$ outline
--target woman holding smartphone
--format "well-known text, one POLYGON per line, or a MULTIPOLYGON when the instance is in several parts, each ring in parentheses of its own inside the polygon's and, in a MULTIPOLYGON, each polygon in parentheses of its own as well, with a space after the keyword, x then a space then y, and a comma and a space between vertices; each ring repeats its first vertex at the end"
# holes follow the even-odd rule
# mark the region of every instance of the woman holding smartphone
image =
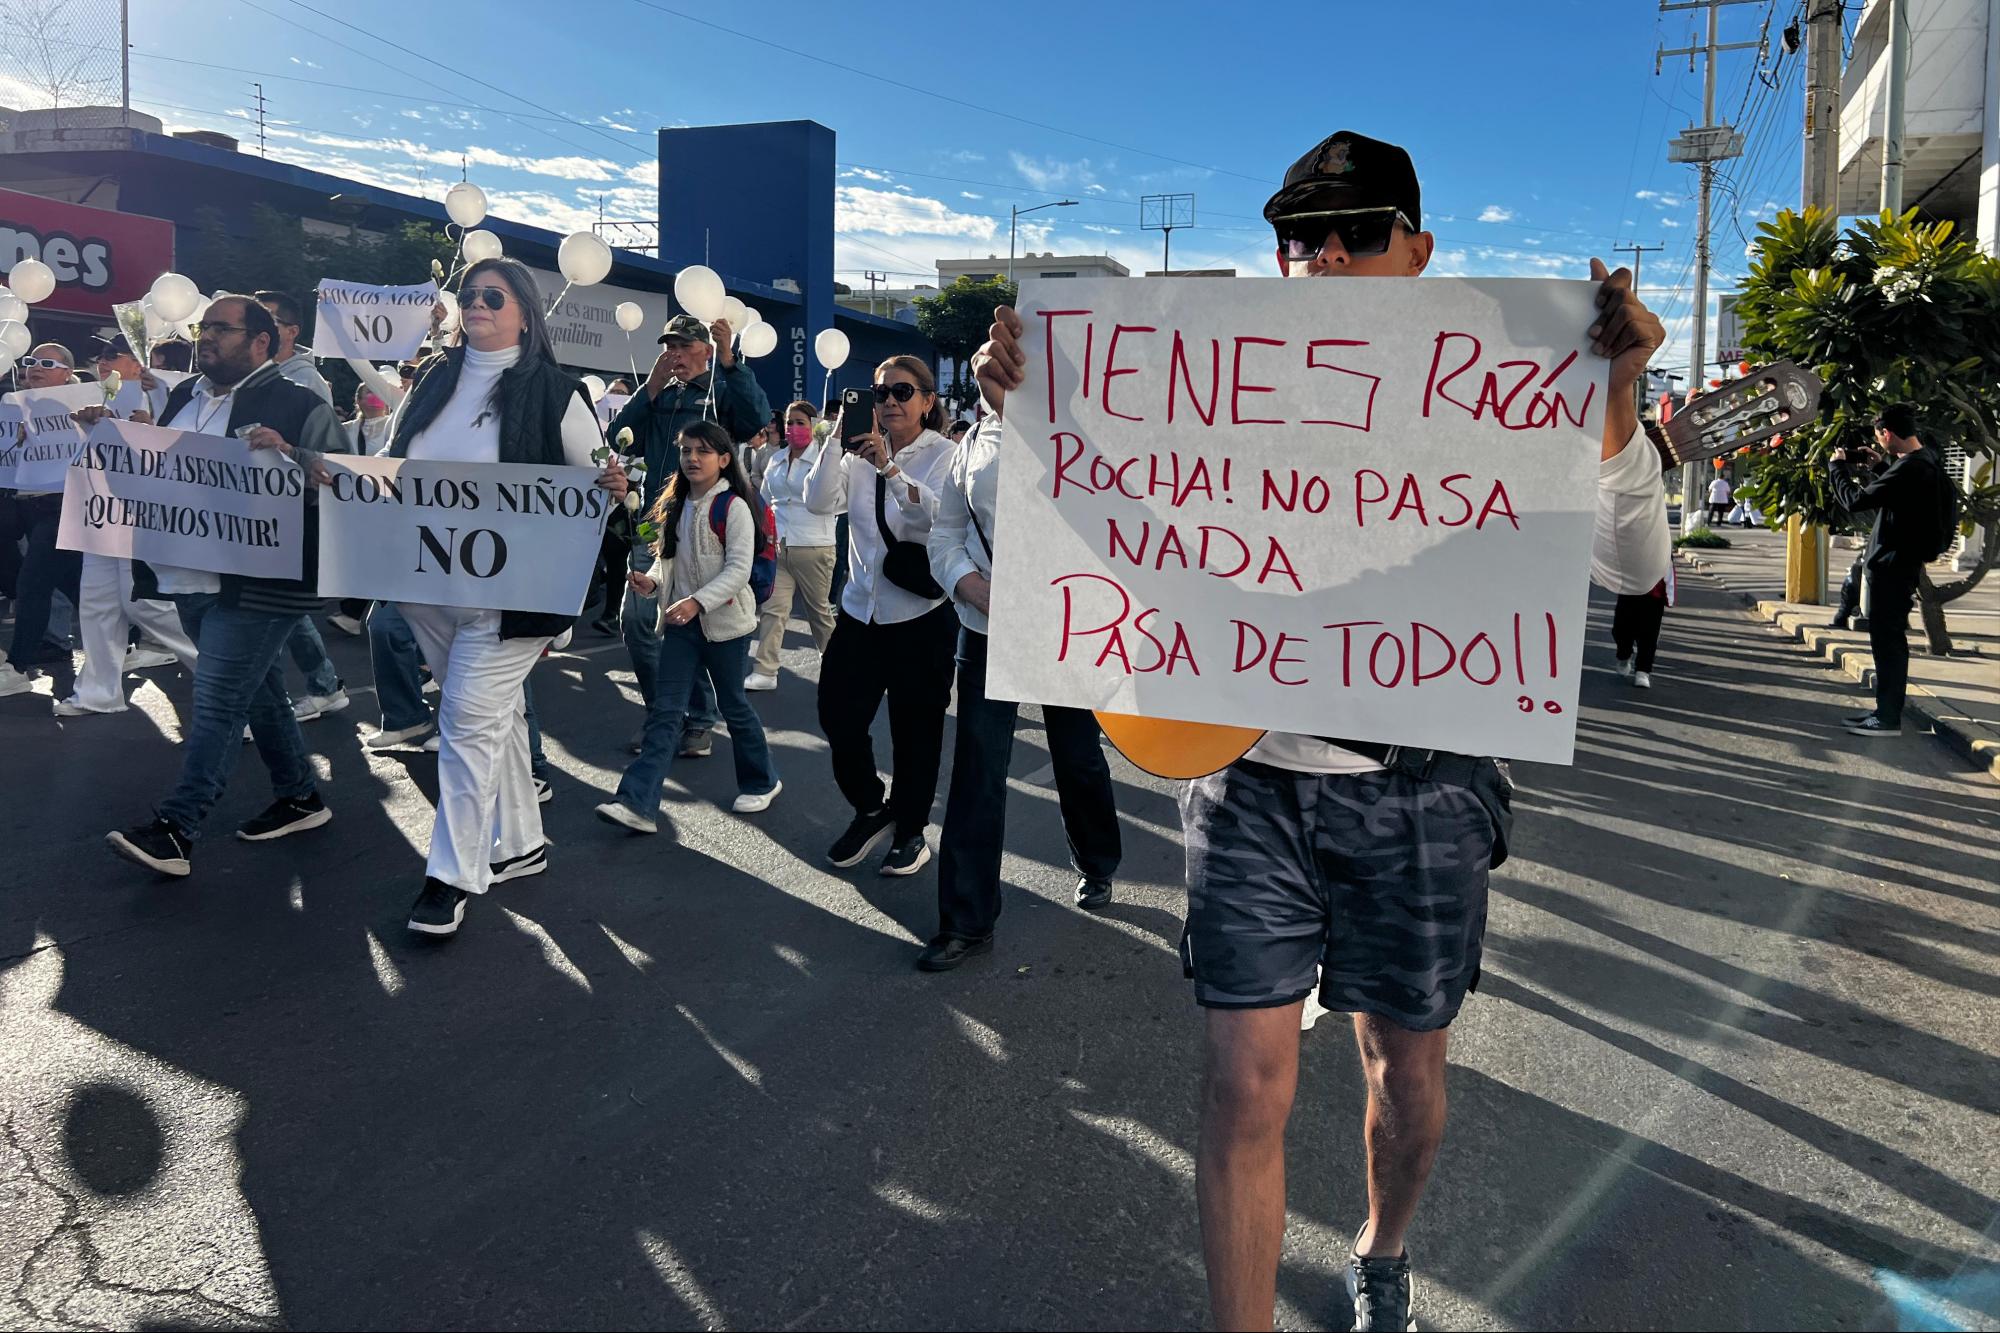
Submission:
POLYGON ((884 875, 914 875, 932 856, 923 834, 936 793, 946 709, 950 702, 958 619, 931 573, 925 548, 954 448, 940 432, 944 418, 931 368, 917 357, 896 356, 877 366, 872 387, 873 413, 844 403, 834 430, 820 446, 806 481, 806 505, 814 515, 848 515, 847 581, 822 665, 817 707, 840 790, 856 814, 827 852, 836 867, 852 867, 893 834, 893 844, 880 869, 884 875), (893 750, 893 788, 886 790, 877 770, 870 729, 886 695, 893 750))

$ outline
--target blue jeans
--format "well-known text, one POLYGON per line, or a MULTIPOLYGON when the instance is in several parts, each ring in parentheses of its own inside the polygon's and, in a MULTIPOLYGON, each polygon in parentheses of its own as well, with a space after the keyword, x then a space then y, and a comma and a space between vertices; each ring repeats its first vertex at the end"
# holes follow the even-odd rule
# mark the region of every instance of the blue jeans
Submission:
POLYGON ((183 742, 183 767, 175 788, 155 811, 188 837, 195 838, 206 815, 221 795, 241 749, 241 737, 246 718, 278 798, 306 798, 315 792, 315 782, 301 733, 286 692, 280 659, 298 617, 223 607, 213 593, 174 596, 183 625, 201 652, 194 683, 192 718, 183 742))
POLYGON ((377 602, 367 621, 373 670, 384 731, 396 731, 431 723, 431 711, 423 699, 419 651, 413 631, 392 602, 377 602))
POLYGON ((341 688, 342 683, 326 651, 322 635, 313 618, 307 615, 298 617, 295 630, 288 642, 291 657, 305 678, 308 694, 316 696, 327 696, 341 688))
POLYGON ((624 773, 616 798, 649 819, 657 812, 662 787, 690 718, 688 703, 694 684, 705 673, 714 680, 722 719, 728 722, 739 794, 762 794, 776 788, 778 780, 761 723, 743 687, 752 633, 722 642, 707 641, 698 622, 668 628, 658 643, 656 690, 649 704, 641 754, 624 773))
POLYGON ((523 682, 524 712, 528 734, 531 773, 536 778, 545 781, 549 780, 549 767, 544 753, 531 678, 523 682))
MULTIPOLYGON (((624 638, 631 656, 636 681, 648 710, 654 704, 660 667, 662 639, 651 631, 658 618, 658 596, 646 597, 628 588, 621 614, 624 638)), ((715 688, 710 674, 697 671, 686 704, 687 731, 707 731, 721 720, 715 688)), ((740 672, 736 683, 740 686, 742 677, 740 672)))

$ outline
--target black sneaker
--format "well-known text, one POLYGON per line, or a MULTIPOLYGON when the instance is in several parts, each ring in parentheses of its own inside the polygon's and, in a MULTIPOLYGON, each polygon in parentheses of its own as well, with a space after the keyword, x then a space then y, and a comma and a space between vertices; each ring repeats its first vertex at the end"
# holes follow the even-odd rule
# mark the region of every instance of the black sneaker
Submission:
POLYGON ((687 730, 681 740, 678 757, 687 758, 707 757, 712 753, 713 739, 709 729, 687 730))
POLYGON ((113 851, 125 858, 166 876, 185 877, 191 873, 191 840, 165 819, 157 818, 147 824, 108 834, 106 840, 113 851))
POLYGON ((407 926, 411 931, 436 936, 450 936, 455 934, 462 921, 468 895, 464 890, 427 876, 422 891, 413 906, 407 926))
POLYGON ((1353 1329, 1358 1332, 1406 1333, 1416 1328, 1414 1316, 1414 1285, 1409 1258, 1406 1253, 1398 1257, 1366 1258, 1351 1254, 1345 1269, 1345 1282, 1354 1310, 1353 1329))
POLYGON ((1863 736, 1891 737, 1902 735, 1901 722, 1886 722, 1878 715, 1871 715, 1860 721, 1847 723, 1844 728, 1848 733, 1863 736))
POLYGON ((919 833, 895 843, 880 867, 880 874, 887 876, 910 876, 921 870, 931 860, 931 852, 923 833, 919 833))
POLYGON ((494 862, 490 866, 490 884, 497 884, 516 879, 542 874, 547 868, 546 845, 516 857, 494 862))
POLYGON ((1107 877, 1080 876, 1075 889, 1075 902, 1077 907, 1084 910, 1099 910, 1110 905, 1114 899, 1112 881, 1107 877))
POLYGON ((238 828, 236 837, 245 841, 259 841, 274 840, 298 832, 322 826, 330 821, 331 813, 318 793, 314 792, 305 798, 281 798, 238 828))
POLYGON ((554 793, 552 783, 547 779, 536 775, 532 780, 536 791, 538 803, 548 803, 553 799, 554 793))
POLYGON ((869 855, 880 843, 893 832, 893 821, 885 808, 871 813, 857 815, 827 854, 828 861, 836 867, 845 868, 853 866, 869 855))
POLYGON ((929 972, 940 972, 953 970, 974 956, 992 952, 993 940, 990 935, 981 939, 969 940, 953 936, 940 936, 929 943, 921 952, 916 961, 917 969, 929 972))

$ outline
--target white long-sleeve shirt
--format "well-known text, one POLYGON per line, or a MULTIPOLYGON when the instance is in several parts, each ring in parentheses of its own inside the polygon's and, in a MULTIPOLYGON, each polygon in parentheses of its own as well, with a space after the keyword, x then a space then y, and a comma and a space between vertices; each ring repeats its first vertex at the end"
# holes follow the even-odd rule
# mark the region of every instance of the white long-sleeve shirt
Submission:
POLYGON ((991 579, 993 554, 986 542, 994 537, 999 459, 1002 425, 999 417, 987 416, 958 447, 946 475, 928 545, 932 574, 953 600, 962 625, 982 635, 988 632, 988 616, 956 595, 957 585, 966 575, 976 573, 991 579))
MULTIPOLYGON (((806 501, 811 513, 829 517, 846 512, 849 518, 848 580, 842 596, 842 610, 864 623, 894 624, 913 620, 936 608, 945 598, 927 599, 893 584, 881 573, 888 548, 878 525, 875 505, 877 472, 870 464, 843 449, 837 431, 820 445, 806 483, 806 501)), ((926 544, 937 509, 939 491, 955 448, 950 441, 938 432, 925 429, 906 447, 893 453, 892 461, 900 471, 886 486, 884 515, 895 540, 926 544)))
MULTIPOLYGON (((499 462, 500 421, 491 401, 497 378, 519 360, 520 348, 512 347, 496 352, 483 352, 468 345, 454 393, 430 424, 410 441, 406 456, 412 460, 499 462)), ((565 463, 574 466, 593 466, 592 453, 604 443, 594 413, 581 394, 571 395, 560 426, 565 463)), ((399 421, 407 403, 396 412, 399 421)))
POLYGON ((837 532, 836 516, 812 513, 806 499, 806 485, 816 457, 812 446, 795 455, 786 448, 769 460, 762 475, 760 490, 763 497, 773 507, 780 543, 787 547, 805 548, 834 546, 837 532))

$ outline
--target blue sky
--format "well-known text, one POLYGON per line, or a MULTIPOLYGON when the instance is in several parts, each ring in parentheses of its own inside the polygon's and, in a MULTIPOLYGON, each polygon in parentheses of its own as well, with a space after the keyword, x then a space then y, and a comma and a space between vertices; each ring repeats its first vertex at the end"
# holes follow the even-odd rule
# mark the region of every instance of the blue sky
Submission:
MULTIPOLYGON (((1212 4, 1156 3, 1137 18, 1035 0, 1003 6, 835 6, 794 1, 698 6, 679 0, 583 0, 440 5, 378 0, 209 0, 199 8, 134 3, 134 103, 177 127, 223 128, 254 146, 252 79, 263 79, 271 156, 439 198, 465 157, 501 216, 571 230, 598 217, 654 216, 653 133, 660 125, 813 118, 838 132, 838 268, 850 284, 870 267, 899 284, 933 280, 936 258, 1006 252, 1009 205, 1079 199, 1022 222, 1022 249, 1112 253, 1134 269, 1159 266, 1159 236, 1137 229, 1140 194, 1193 191, 1198 226, 1174 234, 1174 265, 1275 272, 1260 206, 1290 161, 1337 127, 1402 142, 1416 157, 1441 274, 1580 276, 1616 243, 1666 246, 1645 256, 1641 286, 1671 325, 1662 364, 1686 362, 1695 210, 1693 169, 1665 162, 1666 140, 1699 117, 1702 76, 1679 57, 1654 76, 1655 47, 1690 45, 1699 20, 1636 0, 1538 0, 1305 6, 1295 24, 1257 23, 1212 4)), ((1798 0, 1723 9, 1723 40, 1755 40, 1769 19, 1768 87, 1752 51, 1725 53, 1718 64, 1718 116, 1750 132, 1749 150, 1716 193, 1715 285, 1728 290, 1757 218, 1798 201, 1802 71, 1777 41, 1798 0)))

